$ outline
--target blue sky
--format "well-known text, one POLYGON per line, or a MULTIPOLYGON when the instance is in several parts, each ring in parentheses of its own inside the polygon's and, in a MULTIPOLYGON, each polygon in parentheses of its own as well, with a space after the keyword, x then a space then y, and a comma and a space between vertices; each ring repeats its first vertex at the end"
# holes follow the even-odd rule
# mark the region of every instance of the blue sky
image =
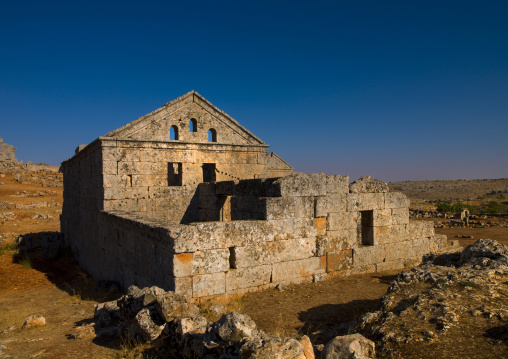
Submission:
POLYGON ((367 174, 386 181, 430 179, 508 178, 508 1, 399 1, 203 1, 181 2, 159 1, 65 1, 4 1, 0 6, 0 138, 18 147, 16 154, 20 160, 57 164, 73 155, 74 149, 153 110, 190 90, 195 90, 258 136, 298 171, 346 174, 354 179, 367 174))

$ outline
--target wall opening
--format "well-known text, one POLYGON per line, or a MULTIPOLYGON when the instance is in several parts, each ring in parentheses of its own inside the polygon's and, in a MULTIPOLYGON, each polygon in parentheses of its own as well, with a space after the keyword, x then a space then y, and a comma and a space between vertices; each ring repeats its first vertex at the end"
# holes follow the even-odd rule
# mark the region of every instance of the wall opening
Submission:
POLYGON ((212 128, 208 132, 208 142, 217 142, 217 134, 216 130, 212 128))
POLYGON ((216 180, 216 164, 214 163, 205 163, 202 165, 203 177, 203 182, 215 182, 216 180))
POLYGON ((361 215, 361 237, 362 245, 374 245, 374 239, 373 214, 373 210, 368 210, 366 211, 360 211, 361 215))
POLYGON ((231 221, 232 219, 231 212, 231 196, 225 195, 219 195, 218 198, 219 214, 220 221, 231 221))
POLYGON ((174 125, 170 127, 170 140, 178 140, 179 138, 178 131, 178 127, 174 125))
POLYGON ((190 118, 189 125, 189 132, 197 132, 197 123, 196 119, 192 118, 191 120, 190 118))
POLYGON ((132 175, 127 175, 127 186, 132 187, 132 175))
POLYGON ((236 262, 235 247, 229 247, 229 261, 230 269, 236 269, 236 262))
POLYGON ((172 162, 168 163, 168 186, 182 186, 182 163, 170 163, 172 162))

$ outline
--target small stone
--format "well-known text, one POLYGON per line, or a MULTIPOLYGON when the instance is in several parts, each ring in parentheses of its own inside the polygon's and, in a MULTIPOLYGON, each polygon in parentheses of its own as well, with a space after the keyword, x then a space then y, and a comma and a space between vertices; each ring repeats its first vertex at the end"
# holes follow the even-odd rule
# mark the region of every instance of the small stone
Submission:
POLYGON ((24 329, 32 328, 33 327, 46 325, 46 321, 44 317, 41 315, 37 314, 28 317, 25 319, 22 327, 24 329))

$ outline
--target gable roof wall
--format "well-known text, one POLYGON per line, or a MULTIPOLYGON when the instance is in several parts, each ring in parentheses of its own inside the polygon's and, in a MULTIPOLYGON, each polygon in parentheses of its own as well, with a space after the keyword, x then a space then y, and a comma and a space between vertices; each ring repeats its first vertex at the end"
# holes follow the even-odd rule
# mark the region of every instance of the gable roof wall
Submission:
POLYGON ((115 137, 121 139, 126 138, 149 125, 150 123, 159 121, 181 108, 191 103, 195 103, 213 116, 215 120, 219 121, 225 126, 238 135, 245 139, 248 143, 265 145, 264 142, 223 111, 220 110, 199 94, 193 90, 169 102, 157 109, 121 127, 106 134, 104 137, 115 137))

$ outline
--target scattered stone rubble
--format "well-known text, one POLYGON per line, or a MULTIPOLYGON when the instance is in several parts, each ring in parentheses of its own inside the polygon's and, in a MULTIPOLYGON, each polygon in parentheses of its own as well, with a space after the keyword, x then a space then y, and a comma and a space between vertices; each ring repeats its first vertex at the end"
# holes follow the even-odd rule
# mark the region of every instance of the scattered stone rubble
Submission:
MULTIPOLYGON (((399 273, 390 286, 387 293, 382 299, 381 310, 363 315, 357 330, 377 342, 380 350, 389 355, 396 344, 424 341, 430 342, 436 340, 454 326, 472 317, 490 318, 505 324, 508 320, 508 308, 506 301, 494 299, 507 297, 506 282, 508 278, 508 247, 488 239, 481 239, 474 244, 469 246, 461 252, 456 252, 443 255, 429 255, 423 264, 411 270, 399 273)), ((496 335, 504 340, 508 338, 508 326, 504 332, 496 335)))
MULTIPOLYGON (((187 358, 247 358, 314 359, 317 352, 306 335, 299 339, 273 337, 260 330, 249 316, 235 312, 226 313, 216 322, 209 321, 201 315, 199 308, 193 304, 184 296, 153 287, 141 289, 131 285, 126 295, 122 296, 119 300, 97 304, 95 312, 95 333, 98 337, 123 336, 131 340, 158 341, 158 351, 187 358)), ((322 357, 327 359, 342 358, 370 358, 375 356, 374 343, 358 334, 335 338, 325 346, 322 357)), ((209 311, 224 311, 224 306, 217 305, 209 311)))
POLYGON ((55 207, 60 207, 61 203, 53 201, 44 201, 32 202, 29 204, 25 205, 21 203, 15 203, 2 201, 1 203, 0 201, 0 210, 8 209, 27 210, 31 210, 40 208, 55 207))

